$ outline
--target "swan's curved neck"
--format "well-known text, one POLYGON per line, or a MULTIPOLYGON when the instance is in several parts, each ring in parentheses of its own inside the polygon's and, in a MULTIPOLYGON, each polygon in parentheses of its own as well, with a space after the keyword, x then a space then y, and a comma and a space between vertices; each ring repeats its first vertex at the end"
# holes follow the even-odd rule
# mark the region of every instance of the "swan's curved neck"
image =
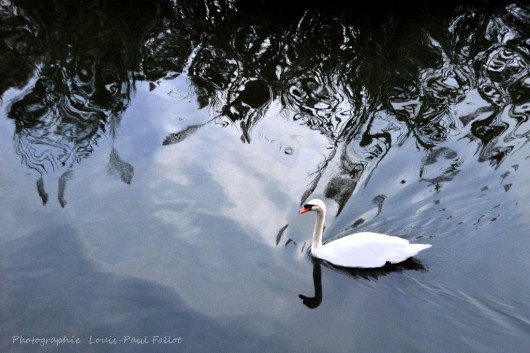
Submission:
POLYGON ((322 237, 325 221, 325 212, 322 210, 318 210, 316 211, 317 215, 314 231, 313 233, 312 248, 316 249, 322 246, 322 237))

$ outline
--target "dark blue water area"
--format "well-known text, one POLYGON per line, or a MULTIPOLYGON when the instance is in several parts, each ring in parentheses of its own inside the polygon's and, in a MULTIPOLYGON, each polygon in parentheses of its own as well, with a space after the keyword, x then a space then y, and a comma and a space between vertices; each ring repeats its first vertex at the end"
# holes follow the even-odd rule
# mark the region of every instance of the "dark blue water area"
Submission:
POLYGON ((276 22, 253 12, 252 21, 221 1, 196 6, 172 3, 123 9, 87 2, 85 26, 76 26, 61 45, 58 26, 68 26, 68 5, 53 1, 53 11, 30 6, 24 2, 2 2, 2 71, 0 131, 0 352, 345 352, 525 352, 530 344, 530 281, 527 275, 530 264, 529 109, 530 59, 527 28, 530 12, 525 6, 508 5, 491 12, 460 8, 428 23, 383 21, 386 35, 356 19, 309 11, 276 22), (412 242, 433 244, 413 259, 397 266, 370 270, 338 268, 309 254, 315 214, 297 214, 301 204, 312 198, 321 198, 328 204, 324 242, 361 230, 396 235, 412 242), (135 22, 138 33, 118 29, 135 22), (60 18, 49 22, 52 13, 60 18))

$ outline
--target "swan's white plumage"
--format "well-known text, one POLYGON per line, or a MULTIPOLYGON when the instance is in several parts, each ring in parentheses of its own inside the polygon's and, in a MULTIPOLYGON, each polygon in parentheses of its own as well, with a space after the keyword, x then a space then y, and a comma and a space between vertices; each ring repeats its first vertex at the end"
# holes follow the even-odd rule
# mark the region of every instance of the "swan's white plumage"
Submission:
POLYGON ((396 264, 416 255, 421 251, 432 246, 429 244, 411 244, 408 240, 394 236, 370 232, 363 232, 352 234, 324 244, 322 244, 322 235, 325 218, 326 207, 323 201, 318 199, 314 199, 305 204, 300 213, 311 211, 317 211, 317 218, 313 235, 313 243, 311 249, 311 253, 313 256, 327 261, 338 266, 357 268, 375 268, 384 266, 387 262, 396 264))

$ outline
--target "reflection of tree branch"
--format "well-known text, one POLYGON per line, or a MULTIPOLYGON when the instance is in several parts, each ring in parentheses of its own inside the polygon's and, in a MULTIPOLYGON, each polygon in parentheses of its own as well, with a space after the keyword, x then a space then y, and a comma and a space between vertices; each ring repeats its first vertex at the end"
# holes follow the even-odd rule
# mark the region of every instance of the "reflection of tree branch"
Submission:
POLYGON ((47 202, 49 197, 46 191, 45 190, 43 177, 41 175, 37 181, 36 186, 37 184, 37 188, 38 194, 40 197, 43 203, 43 205, 46 205, 47 202))
POLYGON ((283 234, 288 227, 288 224, 287 224, 281 228, 278 232, 278 233, 276 237, 276 244, 277 246, 280 242, 283 234))
POLYGON ((65 190, 67 181, 70 180, 73 174, 73 170, 66 170, 60 177, 58 183, 58 200, 62 208, 63 207, 64 208, 67 202, 66 201, 64 197, 65 190))
POLYGON ((195 124, 197 125, 192 125, 188 126, 184 129, 178 132, 167 135, 162 144, 163 145, 169 145, 178 143, 182 141, 194 133, 201 127, 205 125, 206 124, 195 124))
POLYGON ((122 160, 119 155, 116 149, 112 147, 107 168, 109 174, 118 175, 122 182, 129 184, 131 183, 134 172, 134 167, 130 164, 122 160))
POLYGON ((334 157, 336 153, 337 149, 336 145, 331 151, 330 153, 320 165, 317 171, 313 173, 315 176, 309 187, 303 194, 301 198, 300 205, 304 204, 312 193, 314 192, 317 187, 321 177, 322 177, 324 171, 327 167, 329 163, 334 157))
MULTIPOLYGON (((13 6, 15 12, 23 13, 30 19, 31 29, 45 40, 42 45, 46 54, 32 64, 41 68, 35 74, 35 83, 12 103, 9 110, 9 117, 15 121, 15 150, 26 166, 37 172, 37 191, 45 205, 48 199, 42 176, 51 171, 63 171, 59 179, 58 200, 63 208, 66 204, 64 194, 67 181, 71 178, 74 165, 91 155, 100 137, 107 134, 114 140, 117 134, 122 112, 127 108, 134 85, 133 71, 137 70, 141 38, 153 23, 146 15, 157 8, 145 1, 141 17, 134 17, 135 10, 106 0, 95 4, 83 3, 54 2, 54 6, 48 7, 42 3, 28 5, 22 1, 17 6, 13 6)), ((111 166, 119 169, 122 181, 129 182, 132 175, 132 166, 122 161, 113 148, 110 157, 111 166)), ((24 38, 15 36, 15 41, 24 38)), ((0 46, 6 44, 0 39, 0 46)), ((1 23, 0 30, 5 29, 1 23)))

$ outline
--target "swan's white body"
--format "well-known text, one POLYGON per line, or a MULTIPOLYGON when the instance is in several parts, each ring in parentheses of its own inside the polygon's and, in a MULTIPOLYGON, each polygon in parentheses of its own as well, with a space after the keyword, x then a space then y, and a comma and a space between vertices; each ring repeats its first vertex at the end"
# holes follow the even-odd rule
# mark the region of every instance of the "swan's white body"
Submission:
POLYGON ((326 207, 323 201, 318 199, 313 199, 306 204, 298 213, 304 213, 310 211, 316 211, 317 215, 313 237, 311 251, 312 256, 325 260, 338 266, 356 268, 376 268, 381 267, 388 263, 396 264, 416 255, 421 251, 432 246, 429 244, 410 244, 408 240, 394 236, 370 232, 362 232, 349 235, 322 245, 322 236, 325 219, 326 207))

